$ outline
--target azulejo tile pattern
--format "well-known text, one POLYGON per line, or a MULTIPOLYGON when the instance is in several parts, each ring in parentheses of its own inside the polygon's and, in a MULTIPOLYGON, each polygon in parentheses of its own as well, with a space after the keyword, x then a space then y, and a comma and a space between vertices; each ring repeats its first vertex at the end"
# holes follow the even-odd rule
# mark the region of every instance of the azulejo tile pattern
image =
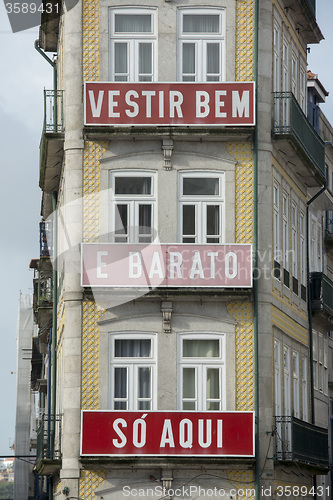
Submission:
POLYGON ((255 21, 255 4, 254 0, 237 0, 236 5, 236 81, 254 81, 254 43, 255 21))

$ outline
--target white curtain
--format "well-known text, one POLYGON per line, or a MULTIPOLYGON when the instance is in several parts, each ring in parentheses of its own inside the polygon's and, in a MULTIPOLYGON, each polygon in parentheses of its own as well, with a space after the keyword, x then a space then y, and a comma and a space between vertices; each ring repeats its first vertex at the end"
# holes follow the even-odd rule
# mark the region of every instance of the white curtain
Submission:
POLYGON ((115 14, 115 33, 152 33, 151 24, 151 14, 115 14))
POLYGON ((191 14, 184 14, 183 19, 183 33, 220 33, 219 20, 220 16, 217 14, 213 15, 191 14))

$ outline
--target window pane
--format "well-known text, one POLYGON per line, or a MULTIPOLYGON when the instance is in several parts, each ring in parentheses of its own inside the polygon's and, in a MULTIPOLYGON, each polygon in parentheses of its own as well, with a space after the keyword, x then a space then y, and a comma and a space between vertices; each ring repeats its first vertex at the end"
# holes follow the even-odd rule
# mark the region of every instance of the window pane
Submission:
POLYGON ((138 410, 151 410, 151 401, 139 401, 138 404, 138 410))
POLYGON ((219 236, 220 230, 220 209, 219 205, 208 205, 207 208, 207 235, 211 235, 209 236, 215 235, 219 236))
POLYGON ((207 368, 207 399, 219 399, 220 395, 219 373, 219 369, 217 368, 207 368))
POLYGON ((149 367, 140 367, 139 370, 138 391, 139 398, 151 398, 151 368, 149 367))
POLYGON ((216 402, 208 401, 207 404, 207 411, 215 411, 220 410, 220 402, 216 402))
POLYGON ((195 368, 183 368, 183 398, 195 398, 195 368))
POLYGON ((194 177, 196 178, 185 177, 183 180, 183 195, 219 195, 219 178, 208 178, 198 177, 200 178, 194 177))
POLYGON ((139 205, 139 242, 151 242, 152 238, 152 206, 147 204, 145 205, 139 205))
POLYGON ((183 55, 182 62, 183 70, 183 74, 190 74, 195 75, 195 44, 193 43, 184 43, 182 47, 183 47, 183 55))
POLYGON ((196 358, 201 357, 220 357, 219 340, 212 339, 192 340, 187 340, 183 339, 183 357, 194 357, 196 358))
POLYGON ((151 357, 151 339, 115 339, 115 357, 151 357))
POLYGON ((193 14, 183 14, 183 33, 220 33, 220 16, 217 14, 213 15, 193 14))
POLYGON ((195 242, 195 205, 183 205, 183 235, 186 236, 193 236, 193 242, 195 242))
POLYGON ((195 403, 195 401, 191 402, 193 401, 183 401, 182 408, 184 410, 189 410, 187 411, 196 410, 195 403))
POLYGON ((152 33, 152 29, 151 22, 152 16, 149 14, 115 14, 115 33, 152 33))
POLYGON ((115 55, 115 59, 114 68, 115 74, 127 74, 128 69, 127 56, 127 43, 115 43, 114 49, 115 55))
POLYGON ((135 195, 141 195, 143 194, 148 195, 152 194, 152 186, 151 177, 119 177, 121 176, 115 178, 115 194, 118 195, 124 194, 135 195))
MULTIPOLYGON (((139 75, 149 75, 149 79, 151 80, 152 70, 152 43, 140 43, 139 46, 139 75)), ((140 81, 142 81, 141 77, 140 76, 140 81)), ((143 80, 146 81, 150 81, 148 80, 143 80)))
POLYGON ((219 74, 220 72, 220 44, 216 43, 210 43, 208 44, 207 45, 207 74, 219 74))
POLYGON ((116 367, 114 370, 114 397, 117 398, 127 398, 127 368, 123 367, 116 367))
POLYGON ((127 410, 127 402, 125 401, 115 401, 114 404, 114 409, 117 410, 127 410))
POLYGON ((127 241, 128 229, 128 208, 126 204, 122 204, 120 205, 116 205, 115 208, 115 229, 116 241, 121 242, 125 242, 127 241))

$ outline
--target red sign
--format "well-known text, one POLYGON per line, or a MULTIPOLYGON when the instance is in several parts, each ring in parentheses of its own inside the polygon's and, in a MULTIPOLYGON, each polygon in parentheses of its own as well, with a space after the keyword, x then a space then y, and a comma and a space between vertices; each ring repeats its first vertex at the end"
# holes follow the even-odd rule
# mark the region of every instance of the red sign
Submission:
POLYGON ((81 278, 82 286, 101 287, 208 287, 238 288, 252 287, 252 246, 248 244, 231 245, 215 244, 198 245, 192 244, 177 245, 165 244, 134 244, 82 243, 82 261, 81 278))
POLYGON ((169 125, 184 126, 188 125, 205 126, 254 126, 254 82, 202 83, 120 83, 98 82, 85 82, 84 88, 85 116, 84 121, 85 125, 169 125))
POLYGON ((81 456, 140 455, 153 455, 223 456, 254 457, 254 412, 183 412, 163 411, 159 412, 103 411, 83 411, 81 427, 81 456))

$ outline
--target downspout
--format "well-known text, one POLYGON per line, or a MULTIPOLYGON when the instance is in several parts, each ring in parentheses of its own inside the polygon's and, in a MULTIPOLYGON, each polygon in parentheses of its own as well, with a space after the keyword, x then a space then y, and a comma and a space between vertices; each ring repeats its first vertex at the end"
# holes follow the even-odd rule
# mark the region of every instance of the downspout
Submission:
MULTIPOLYGON (((48 450, 50 458, 53 458, 54 451, 55 435, 56 407, 56 357, 57 335, 57 273, 55 264, 57 253, 57 221, 56 214, 57 196, 56 192, 52 192, 53 226, 53 296, 52 319, 51 353, 49 353, 50 377, 50 382, 51 390, 48 397, 49 435, 48 433, 49 445, 48 450)), ((54 99, 53 118, 54 132, 57 132, 57 119, 58 115, 57 108, 57 72, 56 63, 50 59, 40 47, 37 39, 34 44, 34 46, 37 51, 53 68, 53 83, 54 99)), ((49 486, 48 490, 49 498, 51 500, 53 499, 53 480, 51 476, 49 480, 49 486)))
POLYGON ((315 425, 315 416, 314 393, 314 386, 313 363, 313 345, 312 322, 312 310, 310 288, 310 268, 309 245, 309 208, 312 203, 327 189, 326 179, 324 185, 307 203, 306 210, 306 261, 307 283, 307 298, 308 320, 309 345, 310 369, 310 394, 311 416, 311 423, 315 425))
MULTIPOLYGON (((254 258, 253 260, 254 272, 256 272, 258 264, 258 259, 257 255, 258 249, 258 104, 258 40, 259 10, 259 0, 255 0, 254 37, 254 69, 255 91, 255 119, 254 142, 254 154, 253 161, 254 165, 253 188, 253 254, 254 258)), ((254 339, 254 362, 255 392, 254 396, 255 400, 255 482, 256 500, 260 499, 260 482, 259 459, 259 369, 258 346, 258 274, 254 276, 254 339)))

